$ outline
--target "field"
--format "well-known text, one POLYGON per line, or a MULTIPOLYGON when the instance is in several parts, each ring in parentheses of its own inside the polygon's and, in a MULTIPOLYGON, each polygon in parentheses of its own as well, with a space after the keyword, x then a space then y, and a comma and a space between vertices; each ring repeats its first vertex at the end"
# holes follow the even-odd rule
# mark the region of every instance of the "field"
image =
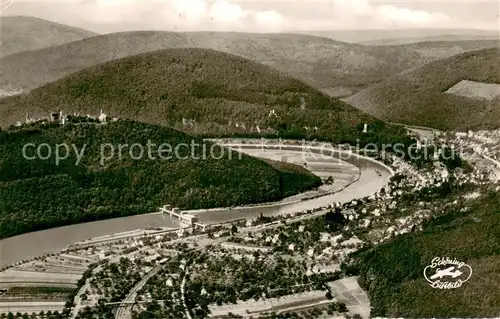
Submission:
POLYGON ((445 93, 454 95, 461 96, 473 99, 483 99, 487 100, 492 101, 500 96, 500 84, 485 83, 463 80, 458 83, 449 89, 445 93))

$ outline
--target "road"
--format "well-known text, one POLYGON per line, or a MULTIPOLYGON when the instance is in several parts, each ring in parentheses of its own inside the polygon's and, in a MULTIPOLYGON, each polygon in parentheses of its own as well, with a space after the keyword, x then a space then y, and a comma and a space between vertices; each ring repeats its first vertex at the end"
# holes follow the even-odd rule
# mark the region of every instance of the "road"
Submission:
MULTIPOLYGON (((146 284, 148 280, 158 273, 158 272, 162 267, 162 265, 158 265, 149 272, 132 288, 127 296, 122 302, 134 302, 137 296, 137 292, 146 284)), ((131 309, 132 311, 133 304, 127 304, 124 306, 119 306, 117 311, 115 315, 115 319, 132 319, 132 314, 131 309)))
POLYGON ((186 266, 185 274, 181 283, 180 289, 182 301, 184 307, 186 311, 185 311, 187 319, 192 319, 191 315, 185 301, 185 289, 186 279, 189 273, 189 266, 186 266))
MULTIPOLYGON (((208 245, 216 245, 226 241, 230 238, 224 238, 210 239, 205 235, 195 235, 195 236, 184 238, 180 238, 172 241, 169 243, 190 242, 196 242, 198 245, 197 250, 201 250, 208 245)), ((131 291, 127 297, 122 302, 131 302, 135 301, 137 293, 151 277, 157 273, 161 266, 157 266, 143 278, 141 280, 131 291)), ((259 226, 255 226, 240 228, 239 233, 240 235, 252 232, 257 232, 268 229, 279 227, 282 223, 270 223, 270 224, 259 226)), ((286 224, 298 222, 302 220, 318 217, 327 213, 330 209, 325 209, 320 211, 309 214, 288 219, 286 224)), ((131 319, 132 316, 131 311, 133 305, 132 304, 120 307, 119 307, 115 316, 115 319, 131 319)), ((186 274, 183 278, 181 285, 181 290, 182 302, 186 310, 186 315, 188 319, 192 319, 185 302, 184 286, 185 288, 187 274, 189 270, 186 267, 186 274)), ((374 176, 369 177, 374 179, 374 176)), ((375 178, 382 178, 378 176, 375 178)))
MULTIPOLYGON (((162 265, 158 265, 149 272, 132 288, 130 292, 127 296, 122 302, 126 302, 129 303, 134 302, 137 296, 137 292, 146 284, 148 280, 158 273, 158 272, 162 267, 162 265)), ((131 310, 134 304, 127 304, 124 306, 120 306, 117 311, 115 315, 115 319, 131 319, 132 315, 131 310)), ((186 310, 186 315, 188 319, 192 319, 186 304, 185 301, 184 289, 186 282, 186 278, 189 272, 189 268, 190 267, 186 266, 186 271, 181 284, 180 291, 181 289, 182 302, 186 310)), ((203 249, 206 245, 213 245, 227 240, 227 238, 220 238, 217 239, 201 241, 197 249, 199 250, 203 249)), ((199 235, 191 237, 183 238, 169 242, 181 242, 190 241, 194 238, 206 237, 206 235, 199 235)))
MULTIPOLYGON (((280 215, 291 210, 296 211, 318 207, 325 206, 324 203, 339 202, 345 202, 357 198, 370 195, 378 190, 386 184, 388 177, 383 178, 374 173, 384 165, 377 163, 377 168, 363 168, 359 181, 355 183, 339 193, 311 200, 303 201, 297 203, 292 206, 283 205, 276 209, 276 214, 280 215)), ((75 298, 75 305, 69 318, 75 318, 78 312, 82 306, 80 296, 90 287, 89 282, 86 282, 84 286, 80 288, 75 298)), ((205 243, 199 243, 202 247, 208 244, 215 244, 224 241, 224 239, 219 239, 214 241, 202 241, 205 243)), ((229 217, 226 211, 223 211, 220 217, 221 222, 227 220, 229 217)), ((118 315, 127 317, 127 309, 119 310, 118 315)), ((141 280, 142 286, 150 278, 146 277, 141 280)), ((310 218, 313 216, 303 216, 298 219, 310 218)), ((100 270, 100 266, 93 271, 96 272, 100 270)), ((153 216, 143 215, 142 217, 147 218, 153 216)), ((281 145, 285 147, 294 149, 287 145, 281 145)), ((137 225, 134 215, 134 220, 133 224, 137 225)), ((315 215, 321 214, 325 212, 318 212, 315 215)), ((365 161, 373 161, 370 158, 365 161)), ((251 213, 249 215, 243 217, 251 217, 251 213)), ((93 226, 91 223, 86 226, 93 226)), ((200 213, 200 218, 204 215, 200 213)), ((45 231, 40 233, 44 235, 45 231)), ((311 148, 314 149, 322 149, 320 148, 311 148)))
POLYGON ((486 155, 482 154, 480 154, 482 157, 490 161, 491 162, 500 169, 500 162, 486 155))
MULTIPOLYGON (((91 277, 87 279, 85 283, 78 291, 74 299, 74 306, 71 310, 70 317, 71 319, 75 319, 81 307, 81 297, 87 290, 90 286, 90 280, 92 277, 91 275, 91 277)), ((102 265, 99 265, 92 271, 92 275, 93 275, 102 270, 102 265)))

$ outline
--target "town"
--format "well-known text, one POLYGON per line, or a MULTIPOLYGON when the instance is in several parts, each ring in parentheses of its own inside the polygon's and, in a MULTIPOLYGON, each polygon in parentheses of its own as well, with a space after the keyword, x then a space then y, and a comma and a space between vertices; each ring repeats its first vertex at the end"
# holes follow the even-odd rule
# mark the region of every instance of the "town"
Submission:
POLYGON ((1 7, 0 96, 0 319, 238 319, 500 318, 500 60, 498 3, 494 1, 384 1, 356 0, 296 1, 182 0, 148 1, 105 0, 52 2, 4 0, 1 7))
MULTIPOLYGON (((139 318, 142 313, 150 313, 163 318, 203 318, 209 314, 213 317, 241 317, 270 316, 274 314, 297 314, 301 317, 330 318, 341 315, 362 318, 370 317, 370 307, 368 299, 354 277, 346 275, 344 268, 352 253, 366 246, 383 243, 398 235, 420 230, 425 221, 450 209, 467 210, 469 202, 480 196, 486 186, 497 185, 494 191, 500 191, 499 180, 500 167, 496 165, 494 149, 489 147, 492 160, 477 152, 492 143, 493 137, 465 139, 462 134, 447 136, 435 131, 435 140, 460 146, 463 152, 459 154, 469 161, 471 169, 451 170, 437 157, 432 160, 433 164, 422 167, 392 155, 383 159, 393 173, 387 185, 372 195, 342 203, 333 203, 316 209, 248 219, 243 218, 224 223, 204 224, 193 214, 166 205, 159 210, 167 219, 178 219, 179 228, 160 228, 139 230, 94 238, 70 245, 59 253, 19 262, 9 266, 0 275, 3 281, 16 277, 31 282, 51 280, 55 286, 77 288, 76 293, 69 293, 67 301, 43 301, 39 309, 52 309, 61 316, 75 318, 98 318, 101 312, 117 318, 139 318), (225 276, 217 276, 221 271, 225 276)), ((265 141, 261 147, 271 149, 279 142, 265 141)), ((243 142, 240 140, 224 140, 225 145, 243 142)), ((317 147, 318 143, 309 142, 308 146, 317 147)), ((8 301, 8 294, 0 298, 8 301)))

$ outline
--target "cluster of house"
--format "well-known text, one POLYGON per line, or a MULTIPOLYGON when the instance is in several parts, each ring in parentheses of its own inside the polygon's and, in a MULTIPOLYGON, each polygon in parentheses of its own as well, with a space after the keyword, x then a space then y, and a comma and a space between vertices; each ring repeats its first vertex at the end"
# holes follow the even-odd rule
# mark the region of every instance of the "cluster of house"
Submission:
MULTIPOLYGON (((31 118, 28 112, 26 115, 25 122, 23 123, 19 121, 16 124, 17 128, 25 124, 40 123, 58 123, 64 125, 70 122, 74 119, 83 117, 93 121, 96 121, 100 123, 105 123, 110 120, 106 114, 101 110, 98 116, 89 115, 83 116, 76 112, 72 115, 66 114, 62 111, 56 112, 52 112, 47 116, 42 117, 38 118, 31 118)), ((111 121, 116 121, 118 118, 111 118, 111 121)))
POLYGON ((460 150, 460 154, 465 158, 476 163, 475 167, 476 169, 474 174, 475 180, 485 179, 491 182, 496 182, 500 181, 500 130, 495 130, 491 131, 479 131, 444 133, 438 136, 440 140, 454 146, 455 148, 460 150), (478 163, 477 158, 481 158, 484 165, 478 163))
POLYGON ((452 143, 456 144, 463 148, 467 148, 476 152, 483 155, 489 156, 496 160, 500 160, 500 130, 495 130, 493 131, 479 131, 475 132, 469 131, 468 133, 460 132, 455 132, 452 136, 448 136, 452 143))

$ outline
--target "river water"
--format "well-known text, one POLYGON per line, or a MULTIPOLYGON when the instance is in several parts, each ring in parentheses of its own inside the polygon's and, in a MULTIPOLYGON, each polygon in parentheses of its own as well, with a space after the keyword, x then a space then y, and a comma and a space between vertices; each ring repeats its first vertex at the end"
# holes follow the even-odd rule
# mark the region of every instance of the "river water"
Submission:
MULTIPOLYGON (((125 217, 67 226, 29 233, 1 240, 0 247, 1 266, 3 266, 48 253, 56 253, 70 244, 90 238, 103 236, 109 234, 153 227, 178 227, 177 222, 161 214, 156 213, 125 217)), ((208 224, 227 221, 245 217, 245 218, 258 217, 261 213, 267 216, 289 213, 326 206, 334 202, 345 202, 371 195, 385 186, 392 174, 384 165, 365 158, 353 156, 341 159, 360 168, 360 179, 337 193, 317 198, 295 202, 279 203, 275 205, 262 207, 249 207, 211 210, 197 214, 199 221, 208 224)), ((279 146, 285 155, 289 151, 297 151, 298 147, 284 146, 279 146)), ((240 150, 251 149, 258 146, 244 145, 240 150)), ((332 161, 338 162, 338 159, 332 158, 332 161)))

